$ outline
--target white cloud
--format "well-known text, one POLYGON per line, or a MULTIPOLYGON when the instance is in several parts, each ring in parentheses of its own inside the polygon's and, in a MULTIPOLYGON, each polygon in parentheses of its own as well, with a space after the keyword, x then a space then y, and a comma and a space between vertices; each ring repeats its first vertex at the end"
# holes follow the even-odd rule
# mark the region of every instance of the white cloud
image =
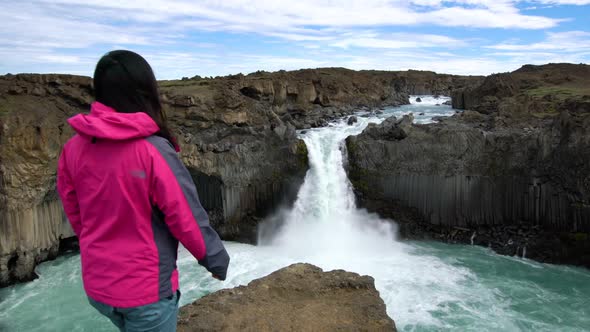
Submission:
POLYGON ((217 27, 221 29, 231 26, 244 28, 253 31, 285 31, 295 27, 312 26, 345 27, 357 26, 361 27, 385 25, 397 25, 434 24, 444 26, 456 26, 535 29, 551 27, 559 24, 559 19, 521 14, 515 6, 515 1, 501 0, 497 1, 483 0, 455 0, 439 1, 433 0, 395 1, 373 0, 343 0, 339 1, 323 0, 305 0, 289 1, 267 0, 251 1, 239 0, 213 1, 167 1, 161 0, 139 1, 91 0, 58 0, 53 2, 72 6, 114 11, 123 11, 130 19, 152 22, 156 21, 165 22, 180 18, 205 19, 220 23, 217 27), (416 5, 432 10, 416 10, 416 5))
POLYGON ((512 0, 391 0, 344 0, 340 1, 324 0, 299 0, 295 1, 265 0, 254 1, 236 0, 217 1, 155 0, 138 1, 100 0, 40 0, 32 2, 4 3, 0 11, 0 45, 7 47, 34 45, 47 51, 66 48, 86 48, 98 45, 159 46, 187 39, 187 35, 200 31, 218 31, 238 33, 253 33, 293 42, 326 42, 338 47, 405 48, 459 45, 463 42, 444 36, 429 35, 387 36, 365 36, 353 30, 367 27, 380 29, 384 26, 427 25, 537 29, 555 26, 560 20, 551 18, 521 14, 512 0))
POLYGON ((325 36, 321 36, 308 34, 286 33, 282 33, 278 32, 276 33, 270 32, 272 33, 265 33, 265 35, 282 38, 283 39, 294 41, 323 41, 331 39, 331 37, 325 36))
POLYGON ((143 27, 121 26, 98 22, 73 15, 66 15, 66 10, 54 13, 40 7, 24 3, 26 4, 15 4, 9 7, 4 6, 0 12, 0 45, 26 45, 51 48, 83 48, 102 43, 117 44, 146 45, 164 42, 171 38, 156 30, 143 27))
POLYGON ((64 55, 60 55, 44 54, 46 55, 42 55, 38 56, 38 59, 42 61, 50 62, 55 63, 64 63, 66 64, 77 63, 81 62, 80 57, 76 56, 64 55))
POLYGON ((373 48, 387 48, 391 49, 410 48, 450 47, 464 46, 465 42, 460 40, 441 35, 427 34, 405 33, 378 34, 374 33, 355 33, 353 37, 346 37, 329 44, 332 46, 346 48, 350 47, 373 48))
POLYGON ((535 43, 526 44, 504 43, 495 45, 487 46, 487 48, 510 51, 528 51, 551 50, 567 52, 577 52, 585 50, 590 50, 590 32, 582 31, 570 31, 566 32, 547 32, 547 38, 543 41, 535 43))
POLYGON ((541 29, 553 27, 563 20, 539 16, 523 15, 511 8, 504 8, 498 5, 497 10, 490 10, 490 8, 475 8, 453 7, 443 8, 424 14, 423 21, 445 26, 455 26, 499 28, 541 29))
POLYGON ((412 0, 414 1, 410 1, 415 5, 420 6, 424 6, 437 7, 442 5, 442 0, 412 0))
POLYGON ((535 1, 544 4, 567 5, 586 5, 590 4, 590 0, 537 0, 535 1))

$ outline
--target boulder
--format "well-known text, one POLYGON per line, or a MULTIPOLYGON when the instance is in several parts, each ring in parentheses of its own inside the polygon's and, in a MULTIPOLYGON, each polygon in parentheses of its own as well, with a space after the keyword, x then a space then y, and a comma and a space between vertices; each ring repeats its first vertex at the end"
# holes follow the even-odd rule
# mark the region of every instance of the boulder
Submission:
POLYGON ((396 331, 394 321, 387 315, 385 305, 374 285, 374 278, 340 270, 324 272, 318 267, 308 264, 294 264, 251 282, 246 286, 221 290, 205 296, 191 304, 181 308, 178 323, 178 332, 201 331, 396 331))
POLYGON ((414 100, 419 103, 422 102, 422 99, 419 97, 414 100))
POLYGON ((191 106, 196 105, 196 101, 194 97, 193 96, 185 95, 177 95, 172 98, 172 104, 175 106, 185 107, 189 107, 191 106))
POLYGON ((358 122, 358 120, 356 116, 350 116, 348 119, 347 124, 349 125, 353 125, 353 124, 358 122))
POLYGON ((388 118, 379 125, 375 124, 371 124, 367 127, 363 133, 373 138, 378 139, 384 137, 388 139, 397 140, 402 140, 408 136, 408 133, 411 129, 411 125, 414 119, 413 114, 405 115, 400 119, 398 119, 394 116, 388 118))

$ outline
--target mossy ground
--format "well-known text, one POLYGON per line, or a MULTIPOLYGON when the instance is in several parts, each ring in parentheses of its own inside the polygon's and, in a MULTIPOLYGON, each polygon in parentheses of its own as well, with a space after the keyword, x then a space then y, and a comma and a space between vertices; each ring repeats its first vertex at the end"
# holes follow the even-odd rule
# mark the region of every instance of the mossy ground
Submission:
POLYGON ((306 145, 304 141, 302 140, 298 140, 296 144, 296 155, 297 155, 300 166, 301 167, 308 167, 309 163, 308 154, 308 150, 306 145))
POLYGON ((590 86, 544 86, 528 90, 524 93, 532 97, 541 97, 550 96, 553 98, 562 100, 573 97, 586 95, 590 95, 590 86))

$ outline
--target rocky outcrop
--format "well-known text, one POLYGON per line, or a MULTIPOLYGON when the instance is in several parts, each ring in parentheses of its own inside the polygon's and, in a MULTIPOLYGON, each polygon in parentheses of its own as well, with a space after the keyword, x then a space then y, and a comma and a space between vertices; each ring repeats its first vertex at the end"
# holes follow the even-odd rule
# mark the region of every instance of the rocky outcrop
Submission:
MULTIPOLYGON (((360 72, 338 68, 315 69, 289 72, 281 71, 273 73, 258 72, 245 76, 241 74, 213 79, 196 78, 191 80, 161 82, 170 103, 175 106, 192 108, 193 112, 208 105, 220 104, 231 109, 245 109, 249 106, 259 107, 260 111, 272 111, 280 120, 290 123, 298 129, 322 126, 329 120, 349 114, 360 108, 372 108, 408 104, 407 86, 398 83, 402 81, 396 72, 360 72)), ((205 122, 212 119, 199 119, 205 122)))
POLYGON ((531 84, 546 78, 557 69, 549 64, 546 69, 522 74, 522 68, 512 76, 505 74, 488 77, 481 85, 472 89, 467 99, 477 101, 471 108, 479 111, 466 111, 427 125, 411 124, 412 118, 389 119, 381 124, 368 127, 361 135, 347 139, 349 159, 349 174, 361 205, 398 221, 402 235, 413 238, 434 238, 449 241, 484 245, 504 254, 525 256, 542 261, 590 266, 590 92, 577 87, 590 87, 590 75, 575 75, 589 71, 587 66, 576 66, 574 70, 562 69, 561 76, 571 74, 565 85, 531 84), (565 97, 555 91, 568 91, 565 97), (522 76, 531 85, 526 88, 522 76))
POLYGON ((385 305, 374 285, 374 278, 340 270, 324 272, 319 268, 308 264, 295 264, 272 273, 266 277, 252 281, 246 286, 222 290, 206 296, 189 305, 182 307, 179 314, 178 331, 184 332, 193 331, 333 331, 339 330, 348 331, 396 331, 393 319, 387 316, 385 305))
MULTIPOLYGON (((519 99, 519 102, 529 103, 534 102, 544 105, 531 105, 547 110, 554 101, 588 94, 588 88, 587 83, 590 72, 589 65, 561 64, 551 64, 539 66, 531 65, 526 65, 513 72, 491 75, 487 77, 479 84, 470 84, 460 88, 455 88, 451 90, 452 104, 453 108, 474 110, 483 113, 491 113, 503 108, 502 104, 514 102, 514 99, 519 99)), ((514 105, 507 105, 510 112, 514 111, 514 105)))
POLYGON ((407 87, 406 88, 407 93, 411 95, 436 95, 451 96, 452 91, 469 88, 480 84, 484 78, 483 76, 459 76, 455 75, 439 74, 429 71, 408 70, 410 71, 400 72, 399 75, 405 79, 407 87))
POLYGON ((289 72, 281 71, 273 73, 259 72, 245 76, 236 75, 214 80, 175 81, 175 85, 179 83, 192 84, 232 84, 243 95, 251 99, 270 103, 274 112, 284 121, 290 122, 298 129, 322 126, 328 121, 349 114, 358 109, 374 109, 389 106, 397 106, 409 103, 408 94, 432 94, 449 96, 453 90, 474 86, 480 83, 484 77, 476 76, 462 76, 439 74, 427 71, 409 71, 399 72, 377 71, 354 71, 342 68, 321 68, 313 70, 302 70, 289 72))

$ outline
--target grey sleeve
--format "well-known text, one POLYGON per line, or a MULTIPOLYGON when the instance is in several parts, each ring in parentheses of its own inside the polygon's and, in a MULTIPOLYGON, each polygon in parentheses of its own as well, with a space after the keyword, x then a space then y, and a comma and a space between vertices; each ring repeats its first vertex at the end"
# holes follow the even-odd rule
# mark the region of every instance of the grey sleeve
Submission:
POLYGON ((210 272, 222 280, 226 279, 227 272, 230 258, 218 234, 210 225, 208 215, 204 208, 201 205, 195 185, 189 172, 179 158, 176 152, 168 140, 158 136, 151 136, 146 139, 150 143, 157 149, 164 158, 175 176, 190 207, 194 218, 198 224, 206 247, 206 253, 205 257, 197 262, 210 272))

